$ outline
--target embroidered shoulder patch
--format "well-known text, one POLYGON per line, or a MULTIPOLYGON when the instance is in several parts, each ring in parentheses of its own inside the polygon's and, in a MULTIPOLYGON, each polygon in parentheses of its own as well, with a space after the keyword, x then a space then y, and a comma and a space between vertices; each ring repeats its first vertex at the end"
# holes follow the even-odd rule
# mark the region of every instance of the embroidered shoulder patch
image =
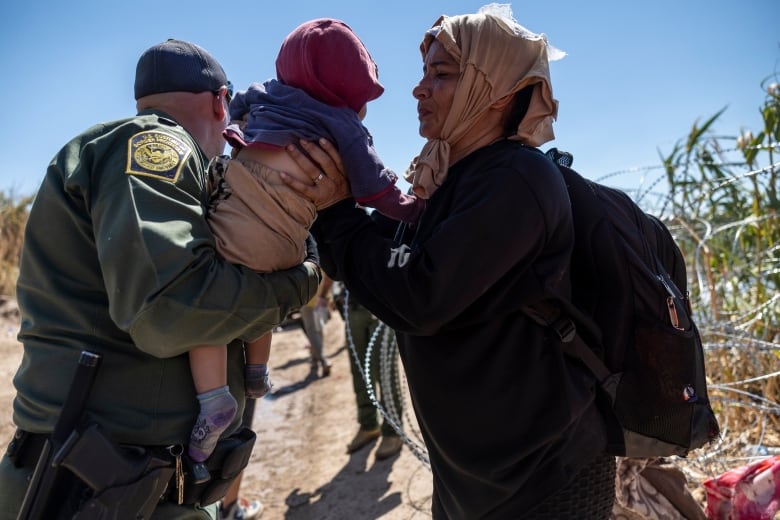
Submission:
POLYGON ((182 167, 186 159, 192 151, 191 147, 180 139, 170 134, 154 130, 140 132, 132 136, 128 142, 128 160, 126 174, 149 176, 176 183, 182 167))

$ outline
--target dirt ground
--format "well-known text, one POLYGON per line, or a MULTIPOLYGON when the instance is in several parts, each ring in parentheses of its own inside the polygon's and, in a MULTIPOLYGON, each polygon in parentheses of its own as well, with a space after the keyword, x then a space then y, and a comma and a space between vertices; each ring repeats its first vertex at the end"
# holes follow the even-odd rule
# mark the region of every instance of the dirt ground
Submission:
MULTIPOLYGON (((266 507, 261 520, 345 520, 360 519, 414 520, 430 518, 431 477, 429 469, 406 446, 398 456, 378 462, 373 455, 377 442, 351 455, 346 454, 346 446, 358 428, 349 362, 350 354, 345 344, 344 324, 335 312, 325 329, 325 353, 333 364, 331 376, 323 378, 311 375, 306 338, 300 327, 274 333, 270 368, 275 391, 258 402, 253 425, 258 437, 250 463, 244 475, 241 491, 242 496, 260 499, 266 507)), ((0 446, 6 446, 14 431, 11 416, 11 404, 14 394, 12 378, 20 362, 22 347, 15 339, 19 318, 7 311, 0 315, 0 446)))

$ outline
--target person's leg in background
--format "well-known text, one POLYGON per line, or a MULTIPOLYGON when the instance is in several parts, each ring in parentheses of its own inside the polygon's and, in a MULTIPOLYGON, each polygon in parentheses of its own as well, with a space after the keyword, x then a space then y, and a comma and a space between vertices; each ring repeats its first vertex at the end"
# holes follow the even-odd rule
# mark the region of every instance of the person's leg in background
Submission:
POLYGON ((300 309, 301 317, 304 331, 310 343, 312 356, 312 371, 317 372, 318 365, 322 367, 322 377, 330 376, 331 364, 324 356, 324 320, 314 305, 306 305, 300 309))
POLYGON ((357 418, 360 428, 346 449, 348 453, 352 453, 372 442, 379 437, 381 433, 377 410, 370 398, 362 373, 368 345, 372 334, 378 323, 377 319, 364 307, 351 301, 347 313, 347 325, 351 334, 347 334, 347 341, 350 337, 361 366, 358 366, 351 351, 350 354, 350 364, 357 409, 357 418))
MULTIPOLYGON (((379 401, 384 410, 389 411, 388 403, 391 398, 395 406, 399 422, 402 416, 402 401, 400 397, 398 366, 397 355, 390 368, 389 379, 392 383, 390 388, 385 387, 381 376, 379 358, 379 338, 377 344, 372 350, 372 375, 375 389, 379 392, 379 401)), ((402 450, 403 442, 393 426, 388 420, 383 417, 381 428, 382 439, 374 456, 379 460, 388 459, 402 450)), ((392 340, 396 339, 393 334, 392 340)), ((402 424, 396 425, 400 428, 402 424)))

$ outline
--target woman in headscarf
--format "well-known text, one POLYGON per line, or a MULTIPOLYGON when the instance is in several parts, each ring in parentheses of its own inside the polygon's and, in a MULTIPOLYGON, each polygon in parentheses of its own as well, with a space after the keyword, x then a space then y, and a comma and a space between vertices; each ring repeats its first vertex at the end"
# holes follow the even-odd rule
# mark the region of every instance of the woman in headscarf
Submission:
POLYGON ((418 225, 401 227, 394 237, 383 237, 377 225, 355 206, 340 170, 340 160, 327 143, 303 145, 319 165, 290 150, 307 172, 305 179, 286 176, 286 182, 314 201, 320 212, 313 228, 326 272, 344 281, 351 294, 395 330, 413 404, 428 452, 434 480, 432 506, 434 519, 609 518, 614 498, 615 458, 605 455, 606 427, 595 402, 595 380, 587 370, 564 355, 557 335, 524 314, 521 308, 547 298, 570 299, 569 261, 574 239, 568 192, 556 166, 536 147, 554 138, 552 124, 557 114, 557 101, 553 98, 547 61, 562 54, 548 44, 544 35, 536 35, 515 22, 508 7, 494 4, 476 14, 439 18, 421 43, 424 75, 412 93, 418 101, 419 132, 428 141, 406 174, 416 194, 428 200, 418 225), (322 168, 326 177, 315 184, 322 168))

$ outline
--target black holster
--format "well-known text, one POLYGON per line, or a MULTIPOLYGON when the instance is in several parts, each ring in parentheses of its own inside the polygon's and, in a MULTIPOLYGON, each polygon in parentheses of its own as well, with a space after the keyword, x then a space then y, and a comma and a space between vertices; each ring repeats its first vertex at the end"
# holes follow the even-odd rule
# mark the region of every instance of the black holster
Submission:
MULTIPOLYGON (((223 497, 230 486, 248 464, 256 439, 256 433, 249 428, 243 426, 241 430, 227 438, 219 440, 214 451, 205 462, 211 476, 209 481, 197 484, 193 482, 191 474, 184 472, 184 504, 198 504, 204 506, 217 502, 223 497)), ((171 489, 169 494, 175 491, 171 489)))
POLYGON ((156 453, 152 449, 136 446, 119 446, 110 441, 100 430, 98 426, 93 424, 80 432, 74 431, 55 457, 53 464, 60 464, 87 486, 91 492, 85 493, 78 510, 72 518, 80 520, 101 520, 146 519, 150 518, 175 471, 174 459, 163 451, 156 453))
MULTIPOLYGON (((92 490, 91 497, 83 501, 77 513, 73 516, 73 520, 102 520, 149 519, 161 499, 179 504, 179 483, 176 477, 176 459, 179 455, 163 448, 149 448, 138 446, 116 446, 100 432, 97 426, 93 425, 80 434, 67 455, 62 459, 62 465, 69 470, 92 490)), ((207 482, 195 483, 191 474, 183 469, 182 505, 209 505, 221 499, 231 485, 247 465, 257 436, 250 428, 244 428, 235 434, 218 442, 213 453, 205 463, 211 477, 207 482)))
MULTIPOLYGON (((63 470, 57 494, 56 518, 69 518, 77 520, 136 520, 149 519, 161 500, 184 505, 207 505, 218 502, 247 465, 256 439, 255 432, 245 427, 235 434, 219 441, 213 453, 205 463, 211 478, 204 483, 195 483, 186 463, 179 465, 183 482, 180 501, 180 485, 176 472, 178 458, 186 459, 181 444, 167 447, 155 446, 119 445, 108 438, 95 423, 85 428, 74 430, 51 459, 51 464, 63 470)), ((9 447, 8 456, 19 467, 33 466, 47 436, 18 431, 9 447)))

